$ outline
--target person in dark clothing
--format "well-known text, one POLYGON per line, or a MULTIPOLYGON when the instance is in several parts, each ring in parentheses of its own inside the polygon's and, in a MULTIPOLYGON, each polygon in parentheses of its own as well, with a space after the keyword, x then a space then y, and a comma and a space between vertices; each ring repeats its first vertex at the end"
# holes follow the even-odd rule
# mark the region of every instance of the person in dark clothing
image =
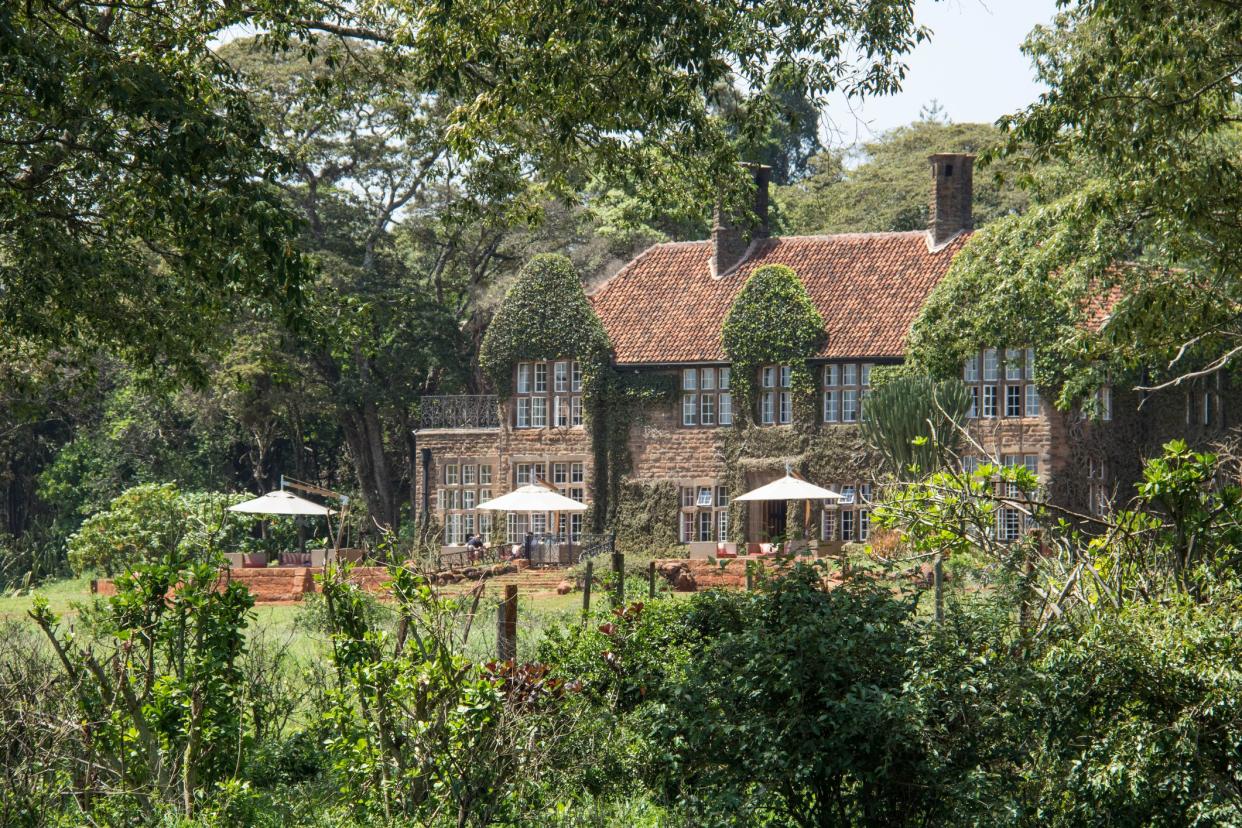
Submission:
POLYGON ((470 537, 467 542, 468 557, 471 563, 481 560, 483 555, 484 543, 480 535, 475 534, 470 537))
POLYGON ((534 536, 531 532, 527 532, 524 539, 523 550, 522 557, 529 561, 532 556, 534 545, 534 536))

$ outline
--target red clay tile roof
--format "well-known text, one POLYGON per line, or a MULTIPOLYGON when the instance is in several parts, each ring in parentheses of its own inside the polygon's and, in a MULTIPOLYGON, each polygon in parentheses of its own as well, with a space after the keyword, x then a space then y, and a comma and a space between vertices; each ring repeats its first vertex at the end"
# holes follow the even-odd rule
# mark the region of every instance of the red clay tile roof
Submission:
POLYGON ((825 321, 827 342, 819 357, 901 357, 909 329, 924 302, 966 240, 965 233, 938 252, 929 252, 924 231, 775 238, 758 242, 749 260, 717 280, 710 275, 711 241, 656 244, 641 254, 594 292, 592 302, 614 344, 618 364, 724 361, 720 331, 729 307, 754 268, 769 264, 787 264, 799 275, 825 321))

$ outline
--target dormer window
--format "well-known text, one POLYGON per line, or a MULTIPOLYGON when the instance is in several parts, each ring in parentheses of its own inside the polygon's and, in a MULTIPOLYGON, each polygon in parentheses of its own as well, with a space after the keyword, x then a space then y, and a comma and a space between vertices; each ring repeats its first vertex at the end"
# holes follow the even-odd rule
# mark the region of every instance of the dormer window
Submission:
POLYGON ((572 360, 553 360, 555 361, 521 362, 516 366, 513 423, 515 429, 582 426, 582 376, 580 363, 572 360))

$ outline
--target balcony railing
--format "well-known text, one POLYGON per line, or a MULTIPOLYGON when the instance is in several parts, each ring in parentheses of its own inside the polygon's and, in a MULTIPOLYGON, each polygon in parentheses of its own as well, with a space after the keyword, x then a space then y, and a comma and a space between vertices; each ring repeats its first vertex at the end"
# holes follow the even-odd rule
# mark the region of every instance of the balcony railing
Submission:
POLYGON ((497 395, 447 395, 421 397, 419 411, 419 429, 495 429, 500 427, 497 395))

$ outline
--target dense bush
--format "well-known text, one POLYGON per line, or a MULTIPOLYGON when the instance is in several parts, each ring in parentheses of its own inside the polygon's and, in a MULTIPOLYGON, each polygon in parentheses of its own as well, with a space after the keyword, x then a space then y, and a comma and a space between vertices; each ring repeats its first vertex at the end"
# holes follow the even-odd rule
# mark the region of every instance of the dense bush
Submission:
POLYGON ((140 562, 153 561, 176 548, 189 557, 212 558, 224 552, 281 551, 297 547, 297 532, 294 520, 286 517, 268 518, 264 530, 264 516, 226 511, 228 506, 250 499, 252 495, 209 492, 180 492, 174 483, 140 485, 128 489, 109 503, 108 507, 87 519, 68 542, 69 564, 78 575, 91 570, 112 574, 140 562))

